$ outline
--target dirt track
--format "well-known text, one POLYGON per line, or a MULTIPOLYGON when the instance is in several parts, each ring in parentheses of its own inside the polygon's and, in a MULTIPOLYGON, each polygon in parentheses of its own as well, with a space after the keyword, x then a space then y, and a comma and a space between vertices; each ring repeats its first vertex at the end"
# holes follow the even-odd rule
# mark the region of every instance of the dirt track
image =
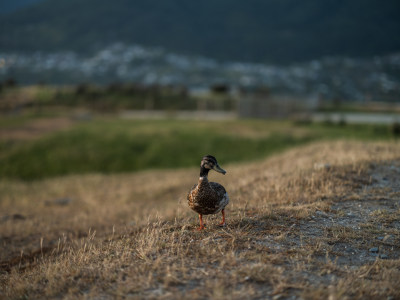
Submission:
POLYGON ((20 141, 29 140, 35 139, 55 131, 66 129, 70 127, 74 124, 74 120, 70 118, 64 117, 58 117, 56 118, 45 118, 31 121, 21 125, 15 127, 1 128, 0 131, 0 140, 16 141, 20 141))

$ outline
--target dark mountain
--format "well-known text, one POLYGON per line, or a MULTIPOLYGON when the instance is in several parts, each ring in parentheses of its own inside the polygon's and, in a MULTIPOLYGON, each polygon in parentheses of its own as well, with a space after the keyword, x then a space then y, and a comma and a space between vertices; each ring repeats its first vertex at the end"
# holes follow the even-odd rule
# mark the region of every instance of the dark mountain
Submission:
POLYGON ((396 0, 252 0, 245 1, 233 0, 134 0, 46 0, 28 8, 0 17, 0 49, 7 52, 41 50, 47 51, 74 50, 81 53, 90 52, 115 42, 121 42, 163 47, 168 50, 184 54, 197 54, 224 60, 249 61, 275 63, 287 63, 307 60, 324 56, 351 56, 362 57, 392 53, 400 50, 400 1, 396 0))
POLYGON ((1 2, 0 3, 0 15, 3 14, 7 14, 16 10, 20 8, 25 7, 29 5, 43 0, 5 0, 1 2))

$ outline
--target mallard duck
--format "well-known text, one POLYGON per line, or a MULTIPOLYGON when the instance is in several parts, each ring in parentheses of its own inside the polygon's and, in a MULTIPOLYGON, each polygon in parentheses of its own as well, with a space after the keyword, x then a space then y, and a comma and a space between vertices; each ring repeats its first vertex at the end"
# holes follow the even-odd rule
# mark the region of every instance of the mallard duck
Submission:
POLYGON ((203 215, 214 214, 221 212, 222 214, 222 222, 218 225, 225 226, 225 213, 224 209, 229 202, 229 198, 225 189, 221 184, 214 182, 208 182, 208 174, 210 170, 214 170, 225 175, 226 171, 220 167, 215 157, 210 155, 207 155, 202 158, 200 169, 200 177, 197 184, 195 184, 188 194, 187 198, 189 207, 199 214, 200 226, 197 230, 201 230, 205 228, 202 217, 203 215))

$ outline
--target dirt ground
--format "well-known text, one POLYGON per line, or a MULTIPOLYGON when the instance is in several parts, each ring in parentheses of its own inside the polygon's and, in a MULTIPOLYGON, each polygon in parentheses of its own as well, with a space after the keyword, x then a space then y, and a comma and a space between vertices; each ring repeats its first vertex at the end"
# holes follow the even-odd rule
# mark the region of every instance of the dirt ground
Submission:
MULTIPOLYGON (((370 272, 377 266, 378 262, 384 260, 388 262, 400 259, 400 161, 391 161, 383 164, 370 164, 369 171, 370 181, 360 182, 360 187, 349 194, 333 199, 331 205, 323 210, 316 210, 309 219, 298 222, 293 222, 285 234, 285 238, 277 241, 269 237, 255 242, 264 246, 272 253, 286 253, 296 248, 312 248, 314 259, 323 263, 331 262, 332 271, 323 271, 316 276, 314 267, 301 273, 304 281, 312 282, 314 286, 328 287, 337 280, 338 274, 347 272, 358 271, 357 275, 361 278, 368 277, 370 272)), ((328 173, 331 166, 326 166, 328 173)), ((274 299, 281 299, 278 295, 274 299)), ((287 296, 281 295, 284 300, 287 296)), ((288 298, 298 299, 294 296, 288 298)), ((390 297, 386 299, 396 299, 390 297)))

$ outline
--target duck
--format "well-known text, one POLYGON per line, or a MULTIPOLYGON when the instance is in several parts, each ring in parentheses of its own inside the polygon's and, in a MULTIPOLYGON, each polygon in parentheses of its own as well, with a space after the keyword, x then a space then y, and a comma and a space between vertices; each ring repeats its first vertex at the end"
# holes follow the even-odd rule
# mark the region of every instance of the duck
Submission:
POLYGON ((225 226, 225 208, 229 202, 229 198, 228 194, 223 186, 216 182, 210 182, 208 179, 208 174, 211 169, 224 175, 227 173, 224 169, 220 167, 215 157, 211 155, 207 155, 202 158, 200 166, 200 176, 197 184, 194 185, 187 195, 188 205, 194 211, 199 214, 200 227, 197 229, 200 230, 206 229, 203 220, 203 215, 216 214, 220 212, 222 213, 222 221, 218 226, 225 226))

